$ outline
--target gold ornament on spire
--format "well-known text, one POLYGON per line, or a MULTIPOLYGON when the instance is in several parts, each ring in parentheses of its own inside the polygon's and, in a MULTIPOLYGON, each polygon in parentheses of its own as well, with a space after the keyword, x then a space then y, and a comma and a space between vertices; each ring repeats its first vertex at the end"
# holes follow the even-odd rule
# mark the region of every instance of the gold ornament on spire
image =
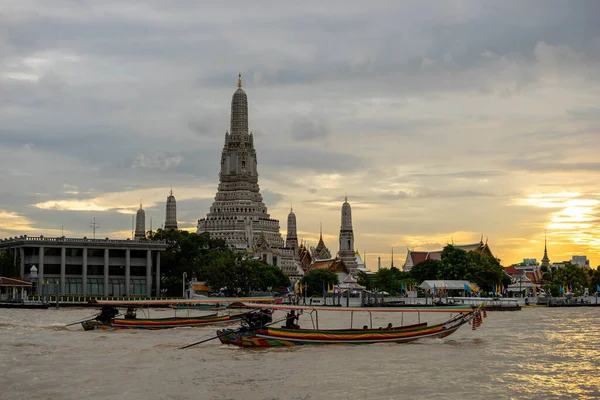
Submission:
POLYGON ((242 82, 241 73, 239 73, 238 78, 238 85, 237 83, 238 88, 242 88, 242 82))

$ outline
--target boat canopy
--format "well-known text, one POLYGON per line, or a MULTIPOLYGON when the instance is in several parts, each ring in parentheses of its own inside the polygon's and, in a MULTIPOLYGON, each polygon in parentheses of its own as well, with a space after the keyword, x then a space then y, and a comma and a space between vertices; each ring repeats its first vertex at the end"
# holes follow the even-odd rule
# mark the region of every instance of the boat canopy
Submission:
POLYGON ((331 307, 315 306, 293 305, 260 304, 256 303, 247 303, 241 302, 230 305, 230 308, 257 308, 262 309, 285 310, 323 311, 350 312, 386 313, 393 312, 417 312, 421 313, 432 312, 461 313, 473 311, 473 306, 468 305, 462 306, 450 306, 414 307, 379 307, 375 308, 371 307, 331 307))
POLYGON ((478 286, 466 280, 426 280, 421 283, 420 288, 426 290, 433 290, 435 285, 435 289, 458 290, 464 290, 466 284, 469 287, 478 286))
POLYGON ((251 302, 255 303, 264 302, 268 303, 275 302, 275 298, 273 297, 236 298, 214 297, 215 298, 191 299, 182 299, 160 300, 139 300, 123 301, 101 300, 90 300, 89 304, 117 306, 133 306, 144 307, 178 305, 211 304, 227 304, 239 302, 251 302))

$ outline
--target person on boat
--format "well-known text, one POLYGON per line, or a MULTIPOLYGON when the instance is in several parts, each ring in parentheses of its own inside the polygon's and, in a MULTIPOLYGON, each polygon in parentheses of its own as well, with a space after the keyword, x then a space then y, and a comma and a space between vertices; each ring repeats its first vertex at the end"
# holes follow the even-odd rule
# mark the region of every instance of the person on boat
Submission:
POLYGON ((292 310, 287 314, 286 319, 286 325, 285 327, 289 329, 298 329, 300 328, 298 324, 296 324, 297 319, 298 321, 298 316, 296 315, 294 310, 292 310))
POLYGON ((96 320, 103 324, 110 324, 115 317, 119 314, 119 312, 117 308, 113 306, 102 306, 100 313, 95 319, 96 320))
POLYGON ((136 311, 134 307, 128 307, 125 315, 125 319, 136 319, 136 311))
POLYGON ((366 326, 365 324, 363 327, 363 330, 367 330, 368 328, 367 324, 366 326))
POLYGON ((388 326, 387 324, 386 330, 392 330, 393 328, 393 327, 392 323, 388 323, 388 326))

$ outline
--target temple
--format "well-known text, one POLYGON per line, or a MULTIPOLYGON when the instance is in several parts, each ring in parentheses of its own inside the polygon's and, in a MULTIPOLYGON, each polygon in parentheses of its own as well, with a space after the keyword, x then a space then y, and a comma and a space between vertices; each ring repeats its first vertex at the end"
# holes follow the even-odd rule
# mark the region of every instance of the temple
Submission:
POLYGON ((166 216, 164 228, 167 229, 177 229, 176 205, 176 201, 173 195, 173 191, 171 188, 170 194, 167 198, 166 207, 166 216))
POLYGON ((542 261, 541 265, 547 267, 550 265, 550 259, 548 258, 547 249, 547 241, 546 232, 545 234, 545 242, 544 253, 543 257, 541 261, 542 261))
POLYGON ((347 267, 352 274, 356 273, 358 265, 356 259, 354 248, 354 239, 351 208, 346 195, 341 211, 341 222, 339 238, 339 256, 344 262, 347 267))
POLYGON ((140 202, 140 207, 136 214, 136 226, 134 238, 137 239, 145 239, 146 235, 145 228, 145 212, 142 207, 142 205, 140 202))
MULTIPOLYGON (((403 271, 408 272, 412 269, 412 267, 426 260, 441 260, 441 254, 443 250, 431 251, 411 251, 409 248, 405 263, 403 266, 403 271)), ((493 256, 493 255, 487 243, 487 239, 485 243, 483 243, 483 236, 480 242, 466 245, 452 245, 456 248, 466 251, 474 251, 483 255, 493 256)))
POLYGON ((285 247, 278 220, 272 219, 268 213, 259 189, 256 151, 254 147, 253 135, 248 128, 248 102, 246 93, 242 88, 241 73, 238 78, 238 88, 232 96, 230 130, 226 132, 221 158, 218 189, 213 203, 206 217, 198 220, 197 233, 208 232, 212 238, 223 239, 233 248, 247 251, 255 257, 269 264, 278 266, 293 280, 303 273, 297 261, 297 239, 295 235, 295 216, 292 211, 288 219, 288 244, 291 248, 285 247))

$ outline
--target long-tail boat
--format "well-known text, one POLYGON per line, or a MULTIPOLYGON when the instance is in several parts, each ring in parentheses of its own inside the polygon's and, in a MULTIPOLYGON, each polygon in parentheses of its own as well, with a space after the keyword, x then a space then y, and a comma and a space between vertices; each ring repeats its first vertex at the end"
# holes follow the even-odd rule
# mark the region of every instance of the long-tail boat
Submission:
POLYGON ((260 347, 293 346, 313 344, 360 344, 383 343, 403 343, 425 338, 443 338, 453 333, 465 324, 471 323, 473 330, 482 324, 482 317, 486 317, 486 310, 481 306, 477 307, 465 306, 421 309, 407 308, 349 308, 293 306, 250 304, 244 302, 243 306, 247 308, 267 308, 275 310, 285 310, 310 311, 313 329, 302 329, 288 320, 297 318, 293 313, 288 314, 286 326, 277 328, 244 317, 241 329, 225 329, 217 331, 217 336, 223 344, 229 344, 241 347, 260 347), (368 312, 371 317, 371 327, 366 326, 361 329, 352 329, 352 323, 350 329, 318 329, 318 311, 342 311, 351 313, 351 322, 354 312, 368 312), (390 325, 386 328, 372 329, 372 314, 376 312, 419 312, 419 323, 413 325, 394 327, 390 325), (444 322, 433 325, 420 322, 420 316, 421 312, 444 312, 457 314, 444 322), (312 316, 313 312, 316 316, 316 326, 312 316))
POLYGON ((243 314, 232 315, 230 314, 220 316, 218 312, 200 316, 193 316, 162 318, 137 318, 136 306, 128 306, 124 318, 117 318, 120 313, 116 306, 106 305, 101 308, 100 313, 95 318, 80 322, 85 331, 92 330, 139 329, 165 329, 181 327, 195 327, 230 322, 241 318, 243 314))

